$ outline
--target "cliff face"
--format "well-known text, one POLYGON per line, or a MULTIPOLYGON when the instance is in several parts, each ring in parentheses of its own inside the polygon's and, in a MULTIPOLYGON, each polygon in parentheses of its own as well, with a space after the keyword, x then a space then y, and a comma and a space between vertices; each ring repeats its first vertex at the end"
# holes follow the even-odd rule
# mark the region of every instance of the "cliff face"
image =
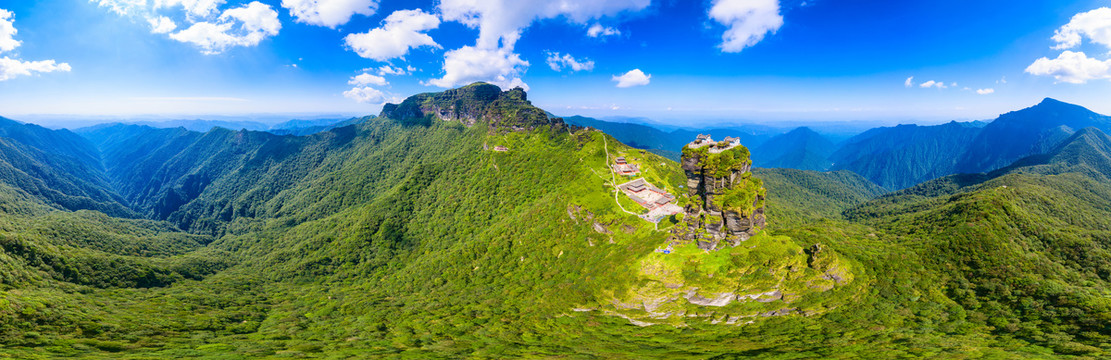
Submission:
POLYGON ((715 249, 723 242, 735 247, 765 227, 764 202, 766 192, 760 179, 753 177, 750 171, 752 163, 747 148, 741 145, 725 146, 714 144, 695 148, 688 146, 683 149, 681 164, 687 176, 688 195, 692 200, 685 209, 684 226, 677 227, 676 234, 679 239, 698 242, 701 249, 715 249))
POLYGON ((467 126, 473 126, 480 122, 485 122, 495 127, 508 128, 516 130, 531 129, 541 126, 566 127, 561 118, 550 118, 546 112, 534 106, 528 101, 526 92, 519 87, 504 92, 497 86, 485 83, 476 83, 461 88, 448 90, 440 93, 428 93, 411 96, 400 104, 385 104, 380 116, 401 121, 408 124, 420 124, 435 119, 460 122, 467 126))

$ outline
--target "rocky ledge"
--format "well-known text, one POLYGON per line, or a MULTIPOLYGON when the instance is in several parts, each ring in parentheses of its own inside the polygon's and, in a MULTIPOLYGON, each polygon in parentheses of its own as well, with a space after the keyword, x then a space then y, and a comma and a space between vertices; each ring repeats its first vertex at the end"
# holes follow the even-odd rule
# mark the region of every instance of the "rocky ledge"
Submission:
POLYGON ((425 93, 411 96, 399 104, 385 104, 380 116, 400 121, 406 124, 419 124, 426 125, 433 120, 456 121, 468 126, 485 123, 495 128, 510 130, 523 130, 541 127, 563 128, 568 127, 561 118, 550 117, 545 111, 534 106, 528 101, 526 92, 519 87, 503 92, 498 86, 481 82, 454 89, 447 90, 437 93, 425 93))
POLYGON ((679 240, 698 241, 700 249, 717 249, 722 242, 735 247, 765 227, 764 201, 766 193, 761 180, 752 176, 750 155, 748 149, 736 143, 722 142, 708 145, 700 144, 684 146, 681 164, 686 174, 688 195, 691 200, 685 208, 684 226, 677 226, 675 234, 679 240))

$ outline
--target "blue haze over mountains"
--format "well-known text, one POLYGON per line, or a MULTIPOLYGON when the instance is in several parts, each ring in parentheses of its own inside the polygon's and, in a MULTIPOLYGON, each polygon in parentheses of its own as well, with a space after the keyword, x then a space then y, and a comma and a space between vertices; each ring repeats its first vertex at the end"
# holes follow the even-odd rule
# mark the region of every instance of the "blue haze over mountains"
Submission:
POLYGON ((1081 129, 1092 127, 1111 133, 1111 117, 1095 113, 1081 106, 1047 98, 1037 105, 1004 114, 991 121, 950 122, 938 125, 903 125, 872 128, 843 140, 838 139, 842 134, 827 132, 804 126, 790 129, 779 128, 767 125, 743 125, 724 128, 676 129, 645 124, 621 123, 575 116, 565 118, 570 124, 595 127, 630 145, 651 151, 677 160, 682 146, 699 133, 708 133, 719 139, 729 136, 739 137, 752 150, 754 163, 756 167, 827 171, 850 170, 889 190, 898 190, 948 175, 962 173, 985 173, 1005 167, 1023 157, 1048 153, 1081 129))
MULTIPOLYGON (((677 127, 638 118, 616 118, 604 120, 580 116, 564 117, 569 124, 597 128, 634 147, 645 149, 675 160, 679 160, 681 148, 698 134, 707 133, 720 140, 728 136, 738 137, 751 151, 756 167, 824 171, 852 171, 890 191, 908 188, 917 184, 953 174, 968 173, 984 173, 1003 168, 1024 157, 1048 153, 1080 130, 1090 126, 1111 133, 1111 117, 1095 113, 1083 107, 1047 98, 1035 106, 1007 113, 989 121, 952 122, 936 125, 904 125, 877 127, 862 131, 843 125, 820 124, 790 128, 768 124, 740 124, 710 128, 691 128, 677 127)), ((309 135, 356 123, 360 118, 293 120, 272 124, 239 120, 184 120, 135 122, 130 124, 158 128, 181 128, 191 131, 205 132, 220 128, 269 132, 278 135, 309 135)), ((88 134, 120 123, 108 123, 73 130, 78 134, 88 134)), ((102 181, 91 177, 76 182, 102 181)), ((101 196, 92 196, 99 201, 108 200, 101 196)))

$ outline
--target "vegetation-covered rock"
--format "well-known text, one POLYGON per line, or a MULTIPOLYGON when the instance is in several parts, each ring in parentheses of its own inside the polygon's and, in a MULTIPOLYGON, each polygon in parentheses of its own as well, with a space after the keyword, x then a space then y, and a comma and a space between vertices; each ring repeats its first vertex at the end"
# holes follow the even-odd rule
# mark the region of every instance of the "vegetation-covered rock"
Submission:
POLYGON ((721 143, 697 147, 689 146, 683 148, 682 168, 687 175, 686 188, 690 201, 685 210, 684 225, 677 229, 677 235, 680 239, 699 242, 699 248, 715 249, 722 240, 734 247, 753 236, 765 226, 764 205, 766 191, 761 180, 752 176, 749 152, 744 146, 721 143))
MULTIPOLYGON (((683 165, 621 144, 602 132, 544 124, 515 131, 511 124, 530 112, 523 94, 498 92, 496 100, 479 90, 470 95, 426 96, 415 105, 452 98, 475 100, 474 106, 434 105, 457 120, 448 121, 419 107, 422 125, 393 113, 305 137, 219 130, 203 133, 124 126, 87 133, 105 166, 101 175, 125 205, 151 220, 128 219, 95 211, 74 211, 18 186, 0 185, 0 358, 245 358, 264 357, 488 358, 1041 358, 1065 355, 1108 356, 1108 292, 1111 263, 1107 230, 1111 225, 1111 140, 1097 130, 1081 130, 1043 157, 1027 158, 992 174, 950 177, 875 199, 883 191, 850 173, 759 171, 766 183, 752 177, 746 148, 690 153, 683 165), (768 228, 752 227, 747 241, 709 251, 672 237, 690 230, 685 217, 650 223, 622 209, 608 162, 615 153, 637 163, 651 184, 681 196, 678 201, 708 215, 699 230, 716 223, 730 232, 724 213, 755 217, 767 205, 768 228), (486 145, 503 145, 510 151, 491 151, 486 145)), ((49 169, 68 169, 52 158, 38 158, 49 169)), ((50 149, 21 142, 17 146, 47 154, 50 149)))
POLYGON ((561 119, 549 117, 548 113, 531 105, 524 90, 518 87, 504 92, 497 86, 481 82, 437 93, 427 93, 411 96, 399 104, 386 104, 380 116, 398 120, 408 124, 427 124, 434 119, 460 122, 469 127, 483 121, 494 128, 517 130, 532 129, 543 126, 557 128, 565 128, 566 124, 561 119))

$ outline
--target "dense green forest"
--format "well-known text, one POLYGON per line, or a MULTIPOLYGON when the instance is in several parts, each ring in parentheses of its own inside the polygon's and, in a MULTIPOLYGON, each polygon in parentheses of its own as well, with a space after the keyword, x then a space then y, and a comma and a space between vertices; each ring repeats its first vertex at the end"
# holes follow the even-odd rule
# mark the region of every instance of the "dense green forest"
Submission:
POLYGON ((611 174, 610 165, 618 155, 640 166, 646 180, 673 194, 685 194, 686 176, 676 161, 622 144, 602 131, 568 125, 531 105, 522 91, 477 84, 447 92, 422 94, 385 109, 382 115, 307 136, 215 129, 205 133, 119 124, 74 134, 10 122, 1 124, 8 133, 42 133, 34 139, 66 136, 68 149, 49 141, 2 136, 16 150, 0 187, 0 355, 21 358, 254 358, 258 357, 363 358, 985 358, 1106 357, 1111 350, 1111 283, 1111 139, 1098 129, 1081 129, 1044 153, 987 174, 949 176, 890 194, 856 173, 769 169, 752 171, 767 190, 767 229, 738 246, 709 252, 690 248, 661 252, 682 216, 651 224, 637 216, 643 209, 615 193, 615 185, 632 179, 611 174), (709 304, 717 293, 741 295, 728 304, 709 304))

